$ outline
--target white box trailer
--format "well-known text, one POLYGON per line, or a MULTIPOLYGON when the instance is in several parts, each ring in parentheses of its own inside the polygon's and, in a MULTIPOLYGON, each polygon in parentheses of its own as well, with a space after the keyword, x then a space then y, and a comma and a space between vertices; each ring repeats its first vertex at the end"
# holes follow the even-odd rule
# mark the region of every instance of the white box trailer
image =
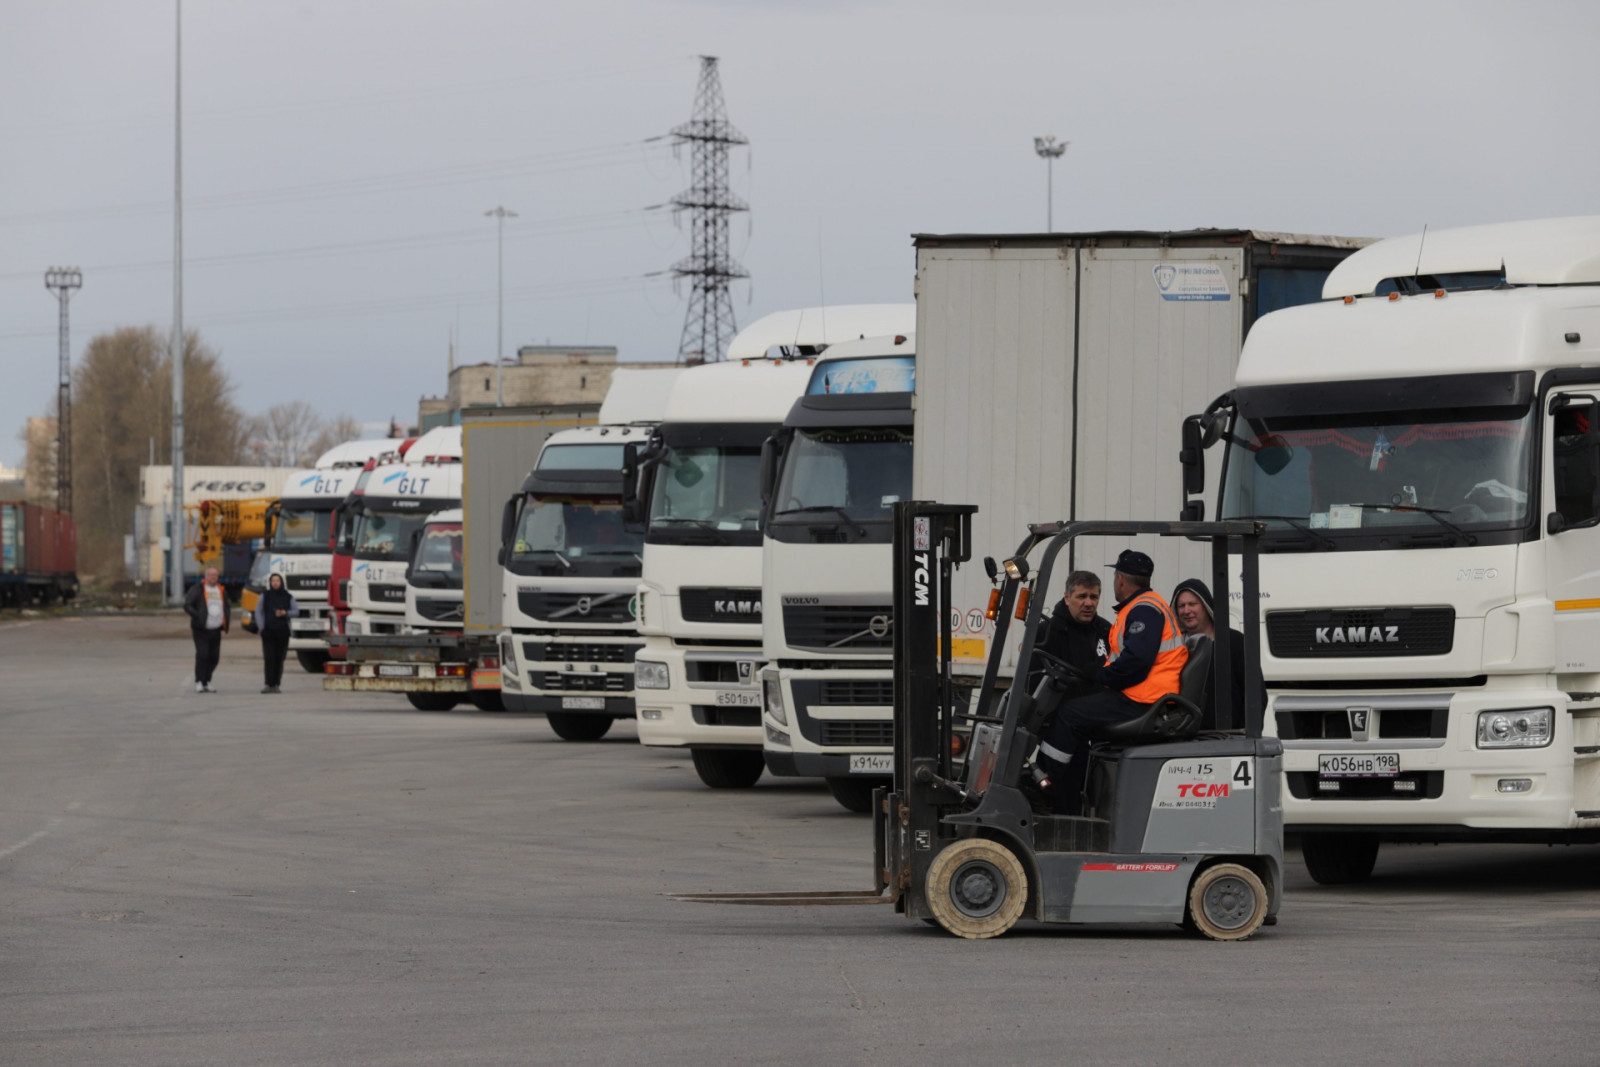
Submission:
MULTIPOLYGON (((978 505, 972 541, 980 552, 1004 559, 1022 540, 1028 523, 1065 519, 1176 519, 1183 500, 1179 457, 1182 420, 1231 387, 1237 358, 1249 326, 1264 313, 1317 300, 1329 270, 1367 240, 1246 230, 1203 230, 1162 233, 1134 231, 1032 235, 916 235, 917 363, 913 492, 915 499, 978 505)), ((990 586, 981 566, 960 570, 952 599, 952 651, 959 674, 980 674, 995 626, 983 617, 990 586)), ((1165 593, 1186 576, 1210 574, 1204 549, 1167 539, 1139 547, 1155 558, 1154 588, 1165 593)), ((1070 563, 1102 574, 1127 541, 1084 538, 1070 563)), ((1059 598, 1059 587, 1036 594, 1059 598)))

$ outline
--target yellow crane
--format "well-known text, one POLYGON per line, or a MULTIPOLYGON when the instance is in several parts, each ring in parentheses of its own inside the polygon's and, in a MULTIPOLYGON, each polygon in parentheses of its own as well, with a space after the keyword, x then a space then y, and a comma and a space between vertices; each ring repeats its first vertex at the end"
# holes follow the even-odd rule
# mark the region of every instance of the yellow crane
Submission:
POLYGON ((224 501, 204 500, 184 509, 194 512, 194 539, 187 547, 194 549, 194 558, 201 567, 219 566, 225 546, 267 538, 278 501, 275 497, 224 501))

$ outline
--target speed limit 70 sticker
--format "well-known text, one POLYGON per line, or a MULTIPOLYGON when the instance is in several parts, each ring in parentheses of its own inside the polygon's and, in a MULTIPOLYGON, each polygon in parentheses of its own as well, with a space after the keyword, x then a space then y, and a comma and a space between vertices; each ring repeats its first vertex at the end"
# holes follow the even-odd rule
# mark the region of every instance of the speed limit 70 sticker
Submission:
POLYGON ((1254 789, 1256 771, 1254 757, 1216 757, 1167 761, 1161 770, 1152 806, 1155 810, 1215 809, 1218 799, 1230 797, 1238 792, 1254 789))

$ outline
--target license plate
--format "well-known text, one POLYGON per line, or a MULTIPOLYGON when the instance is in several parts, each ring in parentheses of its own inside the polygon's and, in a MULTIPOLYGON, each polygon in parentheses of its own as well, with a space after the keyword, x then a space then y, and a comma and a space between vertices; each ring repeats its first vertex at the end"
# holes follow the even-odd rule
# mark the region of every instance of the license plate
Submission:
POLYGON ((760 693, 724 690, 716 691, 714 702, 716 706, 731 707, 760 707, 760 693))
POLYGON ((415 667, 410 665, 380 664, 377 667, 377 676, 382 677, 414 677, 416 673, 415 667))
POLYGON ((853 774, 859 773, 868 774, 893 774, 893 754, 854 754, 849 757, 849 772, 853 774))
POLYGON ((581 710, 605 710, 605 698, 601 697, 573 696, 563 696, 561 700, 562 709, 581 710))
POLYGON ((1398 753, 1319 754, 1319 776, 1325 778, 1394 778, 1400 773, 1398 753))

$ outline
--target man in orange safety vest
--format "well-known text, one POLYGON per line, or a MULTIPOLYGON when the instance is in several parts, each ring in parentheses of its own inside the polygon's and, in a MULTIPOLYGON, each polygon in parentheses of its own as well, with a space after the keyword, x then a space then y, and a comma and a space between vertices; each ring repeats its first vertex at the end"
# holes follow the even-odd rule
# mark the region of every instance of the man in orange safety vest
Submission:
POLYGON ((1094 678, 1101 690, 1064 703, 1044 729, 1036 763, 1050 781, 1044 792, 1055 812, 1066 814, 1081 813, 1088 739, 1096 727, 1139 717, 1154 701, 1179 690, 1179 679, 1188 654, 1176 615, 1166 601, 1150 588, 1154 565, 1148 554, 1125 549, 1115 563, 1113 590, 1116 600, 1116 619, 1108 640, 1109 654, 1094 678))

